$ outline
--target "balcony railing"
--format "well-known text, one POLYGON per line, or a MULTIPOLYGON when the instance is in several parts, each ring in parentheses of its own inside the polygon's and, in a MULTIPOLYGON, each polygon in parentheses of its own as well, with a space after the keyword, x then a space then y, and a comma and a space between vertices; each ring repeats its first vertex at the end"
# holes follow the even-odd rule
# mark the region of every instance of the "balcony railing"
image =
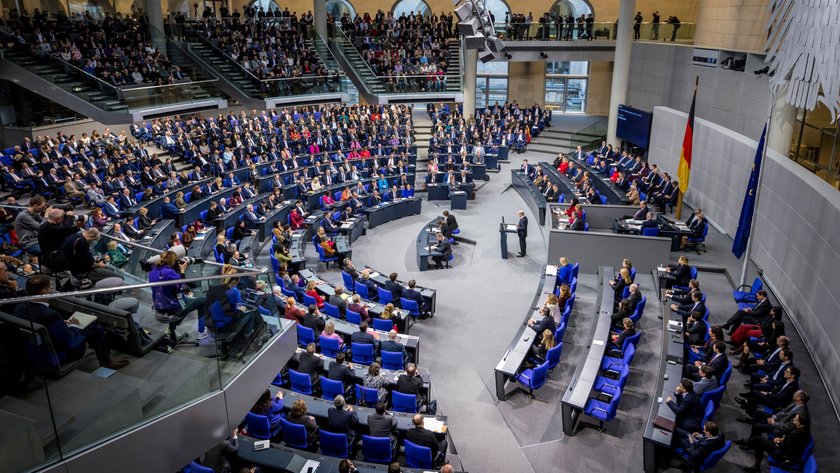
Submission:
MULTIPOLYGON (((530 23, 496 22, 494 28, 500 39, 508 41, 565 41, 588 40, 590 36, 589 32, 585 24, 572 26, 565 24, 560 29, 556 23, 541 24, 535 21, 530 23)), ((669 41, 673 38, 679 42, 691 42, 694 38, 696 25, 692 23, 681 23, 675 30, 675 25, 666 23, 655 24, 642 22, 639 26, 639 39, 645 41, 669 41)), ((617 23, 597 22, 592 25, 592 40, 615 40, 617 35, 617 23)))
MULTIPOLYGON (((0 471, 26 471, 64 460, 116 436, 160 417, 226 387, 290 325, 280 320, 272 294, 268 271, 238 268, 236 276, 244 298, 247 288, 255 288, 260 299, 237 308, 236 320, 253 319, 255 329, 252 334, 244 333, 222 346, 222 329, 196 343, 197 312, 193 312, 175 329, 179 333, 191 332, 189 339, 198 346, 178 345, 168 354, 150 348, 162 337, 167 325, 158 321, 154 311, 152 286, 173 285, 172 281, 146 283, 141 269, 126 266, 124 271, 111 267, 126 279, 122 287, 47 294, 35 298, 67 317, 74 312, 92 314, 99 318, 85 332, 88 337, 104 336, 117 359, 128 359, 131 363, 118 370, 97 369, 96 359, 90 351, 77 360, 63 353, 60 364, 50 356, 51 331, 27 318, 31 306, 39 307, 28 298, 16 298, 0 301, 0 327, 4 336, 0 342, 4 356, 16 361, 17 376, 10 384, 5 377, 0 406, 0 471), (130 313, 114 307, 130 308, 130 313)), ((188 266, 185 279, 178 280, 178 285, 188 286, 192 294, 182 296, 184 305, 196 301, 203 316, 207 302, 201 303, 210 286, 221 284, 227 276, 220 274, 221 264, 197 261, 188 266)), ((161 250, 120 241, 143 259, 161 250)), ((105 242, 105 237, 93 249, 105 242)))

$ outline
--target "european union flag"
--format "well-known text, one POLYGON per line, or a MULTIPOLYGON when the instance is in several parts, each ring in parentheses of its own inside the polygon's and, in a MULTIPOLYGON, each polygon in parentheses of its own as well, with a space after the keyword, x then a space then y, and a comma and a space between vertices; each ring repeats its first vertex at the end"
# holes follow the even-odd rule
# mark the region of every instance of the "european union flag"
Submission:
POLYGON ((740 215, 738 228, 733 241, 732 252, 739 260, 746 250, 751 231, 752 220, 758 191, 759 179, 765 143, 765 138, 767 126, 765 124, 756 152, 755 158, 740 215))

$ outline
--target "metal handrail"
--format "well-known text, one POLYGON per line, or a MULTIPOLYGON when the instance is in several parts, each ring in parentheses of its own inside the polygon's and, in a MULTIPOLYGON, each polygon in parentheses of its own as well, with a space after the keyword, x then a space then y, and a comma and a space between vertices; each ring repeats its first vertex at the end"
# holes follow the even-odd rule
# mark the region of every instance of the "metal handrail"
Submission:
POLYGON ((355 46, 355 45, 346 35, 341 28, 338 28, 337 31, 344 39, 356 52, 360 57, 365 65, 370 74, 377 78, 377 76, 372 70, 367 62, 355 46))
MULTIPOLYGON (((112 235, 100 232, 100 236, 113 240, 126 245, 140 248, 145 250, 150 251, 157 253, 161 253, 167 251, 155 248, 140 244, 135 242, 122 239, 112 235)), ((222 267, 226 265, 210 260, 202 260, 203 264, 208 264, 214 266, 222 267)), ((239 267, 233 266, 238 269, 239 267)))
POLYGON ((216 51, 229 63, 233 63, 237 67, 243 72, 249 76, 254 80, 260 82, 258 81, 262 81, 247 69, 242 66, 238 61, 234 60, 226 53, 217 46, 210 41, 210 39, 206 37, 202 34, 194 29, 191 28, 191 33, 199 37, 205 45, 207 45, 216 51))
POLYGON ((35 296, 23 296, 10 298, 0 299, 0 305, 14 304, 21 302, 41 301, 46 300, 57 299, 74 296, 85 296, 99 294, 103 294, 121 291, 149 288, 177 284, 186 284, 210 280, 226 279, 231 277, 250 276, 258 276, 266 274, 266 268, 258 270, 244 270, 233 275, 229 274, 212 275, 181 279, 174 281, 173 280, 120 286, 118 287, 98 288, 64 292, 59 292, 46 294, 35 296))

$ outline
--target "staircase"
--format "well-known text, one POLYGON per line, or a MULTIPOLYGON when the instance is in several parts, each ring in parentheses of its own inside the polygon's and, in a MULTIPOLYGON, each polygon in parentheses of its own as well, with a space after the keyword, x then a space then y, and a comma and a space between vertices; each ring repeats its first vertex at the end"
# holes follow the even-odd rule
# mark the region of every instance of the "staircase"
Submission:
POLYGON ((463 102, 463 92, 461 86, 461 76, 462 78, 459 44, 458 40, 450 40, 446 45, 450 50, 450 60, 446 69, 447 81, 444 91, 411 91, 407 92, 389 91, 386 79, 375 75, 351 40, 340 31, 336 31, 335 37, 330 39, 329 46, 333 54, 350 78, 364 100, 373 104, 402 103, 453 102, 463 102))
POLYGON ((528 152, 534 152, 538 153, 549 154, 555 157, 559 153, 567 154, 575 150, 577 146, 581 146, 585 149, 590 149, 593 145, 593 143, 598 144, 606 137, 594 131, 590 133, 586 131, 579 131, 575 132, 567 130, 561 130, 555 127, 544 129, 528 146, 528 152))
MULTIPOLYGON (((191 58, 210 70, 220 81, 220 88, 229 95, 250 108, 272 108, 283 105, 289 105, 339 102, 348 100, 345 86, 331 89, 325 85, 319 85, 313 80, 303 80, 301 89, 291 91, 282 87, 283 83, 279 81, 262 81, 224 53, 212 42, 195 31, 188 31, 188 42, 184 43, 191 58)), ((320 38, 314 40, 310 38, 306 40, 306 46, 315 50, 318 57, 318 64, 324 64, 330 72, 341 69, 328 51, 329 50, 320 38)))

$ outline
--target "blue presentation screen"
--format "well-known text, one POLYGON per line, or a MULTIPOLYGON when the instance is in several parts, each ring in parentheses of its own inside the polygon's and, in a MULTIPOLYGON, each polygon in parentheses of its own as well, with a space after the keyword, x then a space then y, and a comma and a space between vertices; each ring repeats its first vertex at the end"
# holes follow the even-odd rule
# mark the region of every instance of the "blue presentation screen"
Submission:
POLYGON ((647 149, 649 146, 649 140, 652 123, 652 114, 647 112, 623 105, 619 105, 618 112, 618 118, 616 134, 618 138, 628 141, 641 148, 647 149))

